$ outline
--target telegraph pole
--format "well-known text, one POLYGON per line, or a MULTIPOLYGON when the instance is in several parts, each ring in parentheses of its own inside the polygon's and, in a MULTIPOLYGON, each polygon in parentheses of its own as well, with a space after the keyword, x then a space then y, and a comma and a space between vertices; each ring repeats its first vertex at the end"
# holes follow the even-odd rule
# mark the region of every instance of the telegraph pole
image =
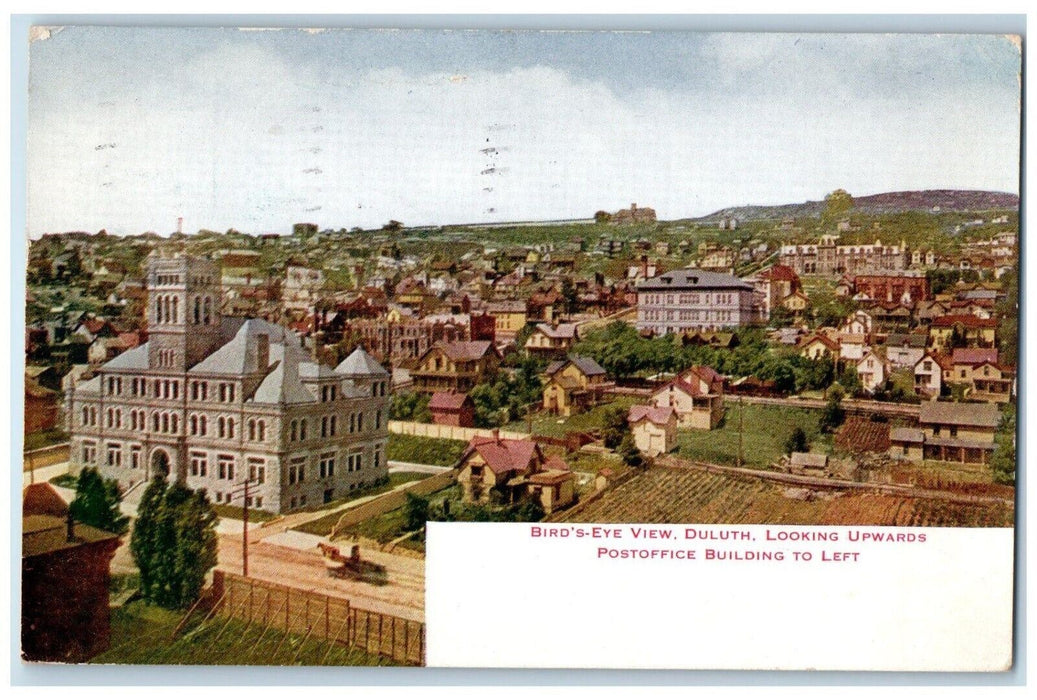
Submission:
POLYGON ((743 465, 743 418, 744 412, 743 397, 739 396, 739 418, 738 441, 738 445, 737 466, 740 467, 743 465))
POLYGON ((243 508, 243 528, 242 551, 243 562, 242 563, 242 576, 248 578, 248 524, 249 520, 248 516, 249 498, 248 494, 249 480, 250 475, 247 475, 244 485, 243 508))

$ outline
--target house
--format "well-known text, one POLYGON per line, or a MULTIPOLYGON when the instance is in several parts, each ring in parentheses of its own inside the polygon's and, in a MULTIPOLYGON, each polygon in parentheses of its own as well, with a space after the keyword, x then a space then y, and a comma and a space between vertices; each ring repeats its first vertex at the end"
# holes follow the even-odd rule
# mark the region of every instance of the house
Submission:
POLYGON ((839 327, 839 331, 844 333, 864 335, 870 335, 874 329, 874 319, 870 314, 864 311, 856 311, 847 317, 843 324, 839 327))
POLYGON ((840 347, 838 342, 821 333, 815 333, 800 342, 798 348, 801 355, 812 360, 817 360, 825 357, 829 357, 835 359, 839 357, 840 347))
POLYGON ((892 369, 913 368, 925 353, 928 337, 923 334, 889 334, 884 345, 887 359, 892 369))
POLYGON ((206 259, 183 256, 149 259, 146 315, 149 341, 96 368, 94 378, 79 382, 67 393, 71 472, 76 473, 85 466, 97 467, 104 477, 117 480, 124 489, 162 474, 193 489, 205 488, 216 503, 241 504, 239 486, 244 475, 254 475, 249 506, 275 514, 333 500, 386 477, 389 373, 360 347, 334 368, 314 360, 294 333, 263 320, 222 317, 218 267, 206 259))
POLYGON ((890 456, 916 461, 934 460, 976 464, 988 464, 994 449, 994 437, 1000 421, 1000 411, 996 405, 987 403, 957 403, 937 401, 929 401, 921 403, 919 417, 919 428, 893 428, 890 434, 890 456))
POLYGON ((474 416, 475 407, 471 397, 467 394, 447 391, 433 393, 429 403, 429 408, 432 414, 433 423, 441 425, 448 425, 462 427, 474 427, 474 416))
POLYGON ((549 357, 565 356, 579 339, 577 325, 573 323, 539 323, 525 343, 524 347, 532 356, 549 357))
POLYGON ((104 363, 113 359, 124 351, 138 346, 141 342, 140 334, 136 332, 123 332, 114 337, 97 337, 89 346, 87 353, 88 362, 95 365, 104 363))
POLYGON ((884 386, 888 373, 887 362, 875 348, 867 351, 861 359, 856 362, 855 367, 863 389, 870 393, 874 393, 884 386))
POLYGON ((769 318, 773 310, 782 304, 783 300, 800 291, 802 287, 800 279, 792 268, 782 265, 775 265, 761 271, 746 281, 753 285, 755 291, 760 295, 763 305, 763 311, 765 318, 769 318))
POLYGON ((515 503, 527 496, 537 499, 547 513, 566 507, 575 500, 575 477, 564 462, 557 458, 547 459, 539 444, 531 440, 502 439, 496 431, 491 437, 473 437, 455 468, 456 478, 462 489, 463 499, 467 502, 490 503, 492 492, 497 492, 505 503, 515 503))
POLYGON ((656 213, 653 208, 645 207, 638 207, 637 203, 632 203, 629 209, 622 209, 611 215, 610 223, 614 225, 629 225, 643 223, 654 223, 656 220, 656 213))
POLYGON ((1012 385, 1014 380, 1014 369, 998 365, 998 350, 994 348, 958 348, 953 351, 951 358, 951 368, 949 382, 966 385, 968 398, 996 403, 1005 403, 1011 400, 1012 385))
POLYGON ((693 367, 681 373, 678 377, 654 391, 651 396, 651 404, 659 408, 671 407, 676 411, 680 427, 712 430, 719 422, 723 416, 723 381, 721 376, 708 367, 693 367))
POLYGON ((591 358, 575 356, 564 360, 558 360, 549 364, 545 371, 542 408, 547 412, 567 416, 584 411, 603 400, 605 391, 614 387, 614 383, 608 382, 605 370, 591 358))
POLYGON ((996 337, 997 319, 982 319, 968 315, 956 315, 952 314, 939 317, 933 319, 930 326, 929 335, 931 345, 945 350, 957 346, 988 348, 995 346, 996 337))
POLYGON ((781 302, 781 306, 797 315, 801 314, 810 307, 810 301, 808 297, 800 291, 796 291, 784 298, 781 302))
POLYGON ((914 386, 916 394, 932 398, 941 395, 943 384, 942 380, 943 366, 947 359, 927 351, 915 364, 913 369, 914 377, 914 386))
POLYGON ((21 597, 21 653, 24 660, 74 663, 85 662, 109 648, 111 636, 109 602, 110 563, 120 543, 119 536, 73 521, 63 501, 48 483, 29 485, 23 492, 21 597))
POLYGON ((863 358, 870 346, 867 342, 867 336, 861 334, 839 333, 837 337, 839 348, 839 362, 856 364, 859 360, 863 358))
POLYGON ((676 411, 669 406, 660 408, 655 406, 635 405, 630 408, 627 419, 634 442, 638 450, 649 457, 653 457, 669 452, 676 444, 677 416, 676 411))
POLYGON ((495 319, 495 335, 503 339, 513 339, 517 333, 527 325, 527 305, 520 301, 504 301, 502 302, 494 302, 487 305, 485 311, 495 319))
POLYGON ((453 342, 437 342, 418 358, 415 367, 410 370, 416 392, 433 393, 439 391, 452 391, 465 394, 478 384, 491 379, 498 373, 501 357, 494 344, 488 341, 457 341, 453 342))

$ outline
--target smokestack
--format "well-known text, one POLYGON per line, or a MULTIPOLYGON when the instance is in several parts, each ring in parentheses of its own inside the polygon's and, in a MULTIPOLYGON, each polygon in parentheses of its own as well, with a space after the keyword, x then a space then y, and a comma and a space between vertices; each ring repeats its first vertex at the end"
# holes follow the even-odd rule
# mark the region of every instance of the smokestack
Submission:
POLYGON ((178 217, 177 220, 177 232, 178 234, 182 233, 182 231, 183 217, 178 217))

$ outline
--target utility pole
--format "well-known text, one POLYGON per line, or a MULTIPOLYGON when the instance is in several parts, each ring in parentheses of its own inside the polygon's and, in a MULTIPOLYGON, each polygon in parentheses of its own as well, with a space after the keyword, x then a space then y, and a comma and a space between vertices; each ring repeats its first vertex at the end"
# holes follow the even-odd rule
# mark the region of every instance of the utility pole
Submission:
POLYGON ((744 410, 743 397, 739 396, 739 418, 738 441, 738 445, 737 466, 740 467, 743 465, 743 420, 744 410))
POLYGON ((248 527, 249 519, 248 514, 249 500, 248 491, 250 475, 246 475, 246 479, 244 485, 243 508, 243 524, 242 555, 243 559, 242 566, 242 576, 248 578, 248 527))

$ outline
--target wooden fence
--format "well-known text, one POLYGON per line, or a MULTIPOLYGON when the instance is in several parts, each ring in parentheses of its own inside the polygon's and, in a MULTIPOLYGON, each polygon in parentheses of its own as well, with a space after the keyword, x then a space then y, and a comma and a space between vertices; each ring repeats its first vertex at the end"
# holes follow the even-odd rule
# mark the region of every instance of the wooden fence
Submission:
POLYGON ((66 442, 45 447, 29 451, 23 452, 23 467, 24 471, 28 471, 32 469, 45 467, 69 461, 70 455, 70 444, 66 442))
MULTIPOLYGON (((473 428, 406 421, 389 420, 388 425, 388 430, 393 433, 426 437, 459 440, 467 442, 474 437, 492 437, 494 433, 493 429, 473 428)), ((528 433, 503 430, 496 431, 500 438, 518 440, 531 438, 528 433)))
POLYGON ((215 614, 234 617, 250 624, 275 628, 307 638, 359 649, 407 665, 423 665, 425 654, 425 623, 353 607, 349 600, 242 576, 216 569, 211 594, 215 614))

